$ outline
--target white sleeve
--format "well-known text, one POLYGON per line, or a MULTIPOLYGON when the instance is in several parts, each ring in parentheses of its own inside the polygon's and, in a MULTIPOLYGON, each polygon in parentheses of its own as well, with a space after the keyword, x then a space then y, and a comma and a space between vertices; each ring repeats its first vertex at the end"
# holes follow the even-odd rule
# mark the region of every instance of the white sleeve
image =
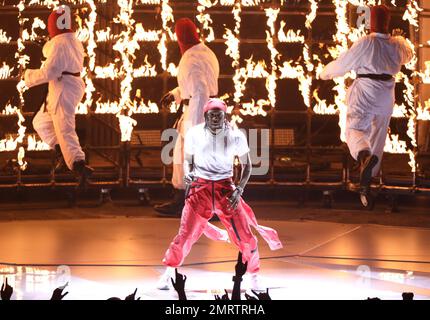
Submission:
POLYGON ((189 104, 187 112, 184 115, 185 128, 189 128, 196 125, 200 123, 204 120, 203 108, 205 104, 208 100, 210 95, 208 85, 206 81, 206 75, 198 68, 193 68, 187 77, 187 81, 189 85, 191 98, 189 104))
MULTIPOLYGON (((195 151, 194 148, 195 144, 194 143, 193 134, 194 130, 187 130, 189 131, 185 134, 184 143, 184 154, 194 155, 195 151)), ((179 134, 178 137, 179 138, 180 138, 179 134)))
POLYGON ((243 132, 240 130, 236 130, 235 139, 236 155, 239 157, 240 157, 246 154, 250 151, 248 144, 247 139, 243 132))
POLYGON ((39 85, 61 77, 62 71, 63 73, 64 61, 63 52, 64 48, 58 46, 53 49, 40 69, 29 69, 25 71, 24 78, 26 86, 30 88, 31 87, 39 85))
POLYGON ((358 67, 364 54, 365 54, 366 48, 363 44, 365 43, 364 38, 361 38, 353 44, 351 48, 344 52, 335 60, 326 65, 322 72, 321 71, 320 78, 323 80, 333 79, 333 78, 342 76, 358 67))
POLYGON ((414 54, 414 51, 411 46, 406 40, 406 39, 400 36, 396 36, 395 38, 399 44, 399 48, 400 62, 402 65, 405 64, 409 63, 412 59, 414 54))

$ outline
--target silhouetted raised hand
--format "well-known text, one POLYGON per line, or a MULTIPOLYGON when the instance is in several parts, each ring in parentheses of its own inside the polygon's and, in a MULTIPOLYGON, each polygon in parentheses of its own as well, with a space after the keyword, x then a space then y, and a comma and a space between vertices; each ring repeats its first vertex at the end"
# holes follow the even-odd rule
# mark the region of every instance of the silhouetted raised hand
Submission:
POLYGON ((225 294, 220 297, 219 295, 215 295, 215 300, 230 300, 229 297, 227 290, 225 290, 225 294))
POLYGON ((187 278, 186 275, 183 275, 178 272, 177 267, 175 270, 175 282, 172 277, 171 281, 174 288, 177 292, 178 294, 179 300, 187 300, 185 293, 185 283, 187 278))
POLYGON ((245 296, 247 300, 258 300, 258 299, 252 296, 247 294, 246 292, 245 295, 245 296))
POLYGON ((248 264, 248 262, 243 263, 242 257, 242 253, 240 251, 238 254, 237 262, 235 266, 235 275, 233 278, 234 283, 233 288, 231 300, 241 300, 241 292, 240 294, 241 286, 242 276, 246 273, 248 264))
POLYGON ((13 288, 8 284, 8 280, 6 276, 5 283, 4 282, 2 286, 1 289, 1 300, 10 300, 11 297, 13 293, 13 288))
POLYGON ((235 266, 235 276, 237 277, 241 277, 245 274, 247 270, 248 262, 243 263, 242 257, 242 253, 240 252, 239 251, 237 262, 235 266))
POLYGON ((413 300, 414 298, 414 293, 410 292, 406 292, 402 293, 402 299, 405 300, 413 300))
POLYGON ((258 297, 259 300, 272 300, 269 294, 269 290, 267 287, 266 292, 257 292, 253 290, 251 290, 254 294, 254 295, 258 297))
POLYGON ((52 296, 50 300, 56 301, 61 300, 70 292, 67 292, 63 294, 63 291, 68 284, 67 282, 64 286, 59 287, 54 290, 52 296))
POLYGON ((140 297, 136 299, 137 287, 134 292, 126 297, 125 300, 138 300, 142 299, 140 297))

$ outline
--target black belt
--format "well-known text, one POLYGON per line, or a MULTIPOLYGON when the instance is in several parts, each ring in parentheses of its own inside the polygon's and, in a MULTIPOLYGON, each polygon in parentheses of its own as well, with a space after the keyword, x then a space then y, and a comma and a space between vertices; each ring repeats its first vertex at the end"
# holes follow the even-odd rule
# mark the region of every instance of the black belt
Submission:
POLYGON ((357 78, 367 78, 375 80, 388 81, 393 79, 393 76, 388 74, 357 74, 357 78))
MULTIPOLYGON (((183 99, 181 102, 182 104, 188 106, 190 101, 190 99, 183 99)), ((217 96, 211 96, 208 98, 217 98, 217 96)))
POLYGON ((62 75, 72 75, 70 76, 80 77, 80 72, 72 73, 73 72, 64 71, 63 70, 62 75))

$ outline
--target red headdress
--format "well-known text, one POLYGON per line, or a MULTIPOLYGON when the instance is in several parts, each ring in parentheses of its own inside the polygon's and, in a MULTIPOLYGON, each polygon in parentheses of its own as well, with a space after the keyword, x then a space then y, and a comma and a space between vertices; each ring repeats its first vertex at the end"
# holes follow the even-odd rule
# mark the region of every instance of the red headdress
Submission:
POLYGON ((390 16, 390 12, 387 6, 383 5, 376 5, 371 8, 371 32, 381 33, 385 33, 385 34, 389 33, 388 28, 389 30, 390 16))
POLYGON ((72 28, 59 27, 58 22, 60 22, 60 26, 63 19, 64 19, 64 15, 69 13, 63 9, 60 8, 55 10, 49 15, 48 20, 48 32, 51 39, 56 36, 60 34, 66 33, 73 32, 72 28))
POLYGON ((182 18, 177 21, 175 27, 175 31, 178 41, 179 46, 182 54, 184 54, 188 49, 197 44, 200 43, 199 35, 198 34, 196 25, 188 18, 182 18))

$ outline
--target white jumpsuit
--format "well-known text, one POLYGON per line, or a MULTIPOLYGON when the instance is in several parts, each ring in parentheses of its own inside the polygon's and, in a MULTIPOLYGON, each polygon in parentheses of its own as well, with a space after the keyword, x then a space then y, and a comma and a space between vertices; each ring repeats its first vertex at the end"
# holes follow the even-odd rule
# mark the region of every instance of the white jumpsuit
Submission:
POLYGON ((83 47, 76 37, 74 33, 65 33, 56 36, 46 43, 43 48, 43 55, 47 58, 40 69, 30 69, 25 72, 24 79, 27 87, 33 87, 44 83, 49 82, 46 110, 43 105, 33 120, 33 126, 36 131, 44 142, 54 149, 55 145, 59 144, 66 163, 69 169, 73 170, 73 162, 81 160, 85 160, 85 155, 81 148, 77 134, 75 130, 75 108, 80 102, 84 94, 85 88, 85 84, 81 78, 70 75, 62 75, 63 71, 74 73, 80 73, 83 68, 84 55, 85 55, 83 47))
MULTIPOLYGON (((368 150, 380 160, 373 170, 374 177, 379 170, 388 129, 395 102, 395 80, 383 81, 366 78, 357 78, 348 90, 346 98, 347 109, 346 136, 347 144, 353 158, 357 159, 358 153, 362 150, 368 150)), ((342 76, 353 70, 358 74, 384 74, 395 75, 401 70, 401 66, 409 62, 413 56, 413 50, 403 37, 393 37, 387 34, 371 33, 355 42, 352 47, 326 66, 320 76, 324 80, 342 76)))
POLYGON ((184 107, 184 112, 179 121, 177 127, 179 135, 174 148, 173 161, 174 159, 172 183, 176 189, 185 189, 183 178, 184 174, 183 169, 183 142, 186 131, 191 127, 204 122, 203 108, 210 96, 214 96, 218 94, 218 88, 219 66, 216 56, 205 44, 201 43, 192 47, 185 52, 180 61, 178 68, 178 87, 172 90, 177 103, 184 99, 189 99, 189 105, 184 107))

